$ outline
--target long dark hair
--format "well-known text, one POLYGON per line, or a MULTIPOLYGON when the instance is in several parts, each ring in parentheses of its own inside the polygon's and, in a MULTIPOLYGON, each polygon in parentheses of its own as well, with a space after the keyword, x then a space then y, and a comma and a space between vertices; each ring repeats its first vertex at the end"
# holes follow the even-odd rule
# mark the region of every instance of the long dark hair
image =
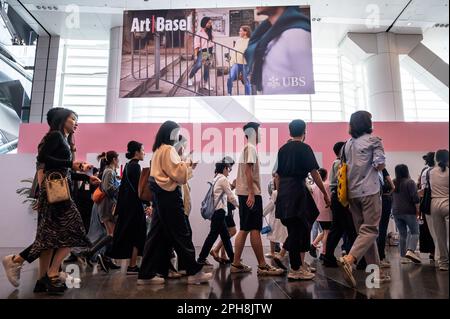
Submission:
POLYGON ((350 126, 349 133, 353 138, 358 138, 363 135, 366 134, 371 134, 373 130, 372 127, 372 114, 366 111, 357 111, 351 115, 349 126, 350 126))
POLYGON ((402 181, 410 178, 409 169, 407 165, 403 164, 400 164, 395 167, 395 178, 393 182, 395 186, 395 192, 400 192, 400 184, 402 181))
POLYGON ((115 151, 107 151, 109 152, 104 152, 98 155, 96 160, 100 162, 99 176, 100 175, 101 177, 106 167, 107 166, 111 164, 113 160, 119 157, 119 154, 115 151))
POLYGON ((178 136, 175 136, 174 133, 175 130, 179 130, 180 126, 175 122, 171 121, 165 121, 161 126, 158 131, 156 135, 154 144, 152 150, 154 152, 162 145, 164 144, 173 146, 175 142, 178 142, 178 136))
POLYGON ((449 151, 444 149, 443 149, 436 151, 436 160, 442 172, 445 172, 448 167, 449 163, 449 151))
MULTIPOLYGON (((47 134, 44 138, 44 140, 51 133, 57 131, 63 134, 64 135, 65 134, 64 127, 65 129, 65 124, 67 120, 70 116, 74 116, 78 119, 78 114, 73 111, 69 109, 63 108, 56 110, 58 111, 54 113, 52 118, 50 122, 49 130, 47 134)), ((67 141, 70 147, 72 153, 73 155, 76 151, 76 150, 73 133, 69 133, 67 137, 67 141)))
POLYGON ((200 24, 201 28, 203 28, 207 34, 208 35, 208 39, 211 40, 213 39, 212 31, 212 27, 210 28, 206 28, 207 23, 212 20, 210 19, 212 18, 205 16, 207 17, 203 17, 200 24))

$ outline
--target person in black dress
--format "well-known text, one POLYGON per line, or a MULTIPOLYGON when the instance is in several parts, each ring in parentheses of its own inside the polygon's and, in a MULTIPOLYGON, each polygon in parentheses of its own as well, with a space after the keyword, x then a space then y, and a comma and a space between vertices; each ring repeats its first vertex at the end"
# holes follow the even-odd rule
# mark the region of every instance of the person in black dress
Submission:
POLYGON ((138 195, 138 188, 141 171, 139 161, 143 160, 145 155, 144 148, 141 143, 134 141, 128 142, 126 158, 130 160, 126 165, 124 169, 115 211, 115 215, 117 215, 117 222, 114 231, 112 248, 109 257, 117 259, 130 259, 129 265, 127 271, 127 275, 136 275, 140 272, 137 263, 137 257, 142 255, 146 237, 146 219, 144 206, 145 202, 141 201, 138 195))
MULTIPOLYGON (((88 240, 80 213, 72 199, 63 202, 52 204, 48 203, 46 186, 43 182, 40 187, 39 202, 39 217, 36 238, 29 252, 29 258, 33 259, 39 256, 42 260, 41 265, 46 265, 47 272, 44 277, 39 280, 45 286, 45 290, 51 294, 62 294, 65 289, 64 283, 59 279, 59 273, 62 261, 69 254, 71 247, 85 247, 91 245, 88 240)), ((53 172, 57 172, 68 179, 69 184, 72 184, 70 170, 87 172, 92 166, 84 162, 72 160, 75 149, 73 141, 73 136, 77 123, 77 116, 73 111, 65 109, 59 111, 53 122, 52 129, 48 132, 39 148, 37 160, 43 164, 45 179, 53 172)))

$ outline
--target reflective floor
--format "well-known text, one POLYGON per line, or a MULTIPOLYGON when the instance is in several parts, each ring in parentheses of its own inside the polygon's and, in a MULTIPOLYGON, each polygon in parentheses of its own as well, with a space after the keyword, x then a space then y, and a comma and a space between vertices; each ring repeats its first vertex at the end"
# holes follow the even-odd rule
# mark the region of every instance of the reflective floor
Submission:
MULTIPOLYGON (((37 263, 24 266, 21 278, 21 286, 17 289, 11 286, 7 280, 3 268, 0 268, 0 298, 23 299, 61 298, 74 299, 109 299, 113 298, 130 299, 142 299, 146 298, 165 299, 202 299, 206 298, 221 299, 348 299, 374 298, 401 299, 406 298, 449 299, 449 281, 448 272, 443 272, 430 263, 427 256, 422 255, 423 264, 419 266, 412 264, 401 265, 399 261, 398 248, 394 247, 388 251, 392 266, 390 270, 392 281, 377 288, 366 288, 366 278, 368 274, 363 271, 356 271, 355 276, 358 282, 357 289, 352 289, 347 286, 339 269, 325 268, 317 261, 308 256, 307 260, 318 269, 314 281, 289 282, 286 277, 258 277, 255 270, 250 274, 230 274, 229 267, 215 265, 213 269, 206 271, 214 271, 214 279, 210 284, 194 286, 184 284, 187 279, 170 280, 163 286, 136 286, 136 276, 128 276, 124 273, 125 265, 120 270, 107 274, 90 270, 81 270, 81 288, 69 289, 63 297, 52 297, 45 294, 36 294, 32 292, 37 276, 37 263)), ((243 255, 244 261, 256 269, 256 261, 250 247, 246 248, 243 255)), ((21 249, 8 249, 0 248, 0 257, 21 249)))

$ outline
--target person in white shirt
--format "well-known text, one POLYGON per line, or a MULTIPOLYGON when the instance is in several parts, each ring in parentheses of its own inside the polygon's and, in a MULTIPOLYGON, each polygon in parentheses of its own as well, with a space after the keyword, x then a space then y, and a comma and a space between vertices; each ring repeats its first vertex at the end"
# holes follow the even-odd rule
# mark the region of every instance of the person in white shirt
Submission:
POLYGON ((227 210, 227 202, 232 203, 235 207, 239 207, 238 201, 231 189, 231 185, 227 178, 232 169, 233 160, 227 156, 215 165, 215 177, 213 183, 213 187, 215 211, 211 219, 210 231, 204 243, 197 262, 202 265, 211 265, 207 260, 208 254, 214 255, 211 250, 217 238, 220 236, 229 259, 234 260, 234 253, 225 219, 228 213, 227 210))
POLYGON ((231 66, 227 83, 228 95, 232 95, 233 83, 235 81, 238 79, 240 72, 243 78, 243 82, 245 86, 245 95, 251 95, 251 86, 250 81, 248 77, 248 69, 247 64, 243 55, 248 46, 249 41, 251 34, 251 30, 249 26, 241 26, 239 33, 239 38, 236 42, 234 46, 234 50, 230 52, 231 66))
POLYGON ((212 58, 214 43, 212 42, 213 38, 212 27, 212 21, 210 17, 203 17, 200 23, 201 28, 196 34, 194 38, 194 54, 196 61, 189 74, 188 81, 189 86, 194 86, 194 81, 193 79, 196 73, 203 67, 203 88, 211 91, 215 90, 213 86, 211 86, 209 75, 209 71, 210 59, 212 58))

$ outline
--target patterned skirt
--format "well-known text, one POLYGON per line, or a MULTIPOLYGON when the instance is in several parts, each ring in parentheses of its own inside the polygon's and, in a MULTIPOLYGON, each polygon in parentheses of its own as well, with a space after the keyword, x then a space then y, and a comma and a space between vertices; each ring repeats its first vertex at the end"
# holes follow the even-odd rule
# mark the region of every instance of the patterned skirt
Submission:
MULTIPOLYGON (((87 247, 92 245, 87 237, 81 215, 72 199, 64 202, 53 204, 49 204, 47 200, 47 193, 45 183, 42 183, 38 200, 39 204, 39 216, 36 237, 31 249, 30 255, 34 257, 38 257, 42 251, 50 249, 80 247, 87 247)), ((59 171, 65 176, 71 175, 66 171, 59 171)), ((47 177, 50 172, 45 174, 47 177)))

